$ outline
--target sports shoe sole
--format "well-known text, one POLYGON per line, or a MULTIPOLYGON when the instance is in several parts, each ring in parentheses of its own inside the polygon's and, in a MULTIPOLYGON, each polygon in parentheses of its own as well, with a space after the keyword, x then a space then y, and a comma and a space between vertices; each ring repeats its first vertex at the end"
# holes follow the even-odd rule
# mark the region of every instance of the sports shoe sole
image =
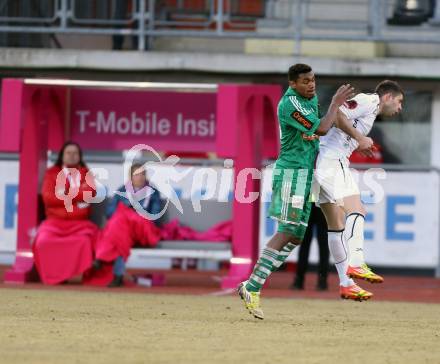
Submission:
POLYGON ((246 305, 244 297, 242 293, 242 289, 244 285, 242 281, 237 287, 237 291, 239 296, 244 303, 245 307, 249 314, 253 316, 255 318, 260 319, 258 320, 263 320, 264 318, 258 316, 253 313, 246 305))
POLYGON ((356 297, 343 294, 340 295, 341 299, 352 300, 360 302, 366 301, 372 298, 372 296, 356 296, 356 297))
POLYGON ((354 279, 358 279, 366 281, 373 284, 378 284, 383 283, 384 280, 365 277, 362 277, 362 276, 350 273, 349 272, 348 277, 354 279))

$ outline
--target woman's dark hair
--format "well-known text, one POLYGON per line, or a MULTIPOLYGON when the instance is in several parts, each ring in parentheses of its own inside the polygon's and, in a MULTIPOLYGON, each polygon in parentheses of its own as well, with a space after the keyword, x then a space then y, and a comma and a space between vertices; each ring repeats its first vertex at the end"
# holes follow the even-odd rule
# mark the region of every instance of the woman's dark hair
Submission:
POLYGON ((78 143, 72 141, 68 141, 66 142, 65 142, 60 151, 58 155, 58 157, 55 164, 56 166, 61 167, 63 166, 63 160, 64 152, 67 147, 72 145, 77 147, 79 154, 80 159, 79 164, 80 167, 84 167, 87 168, 87 165, 84 163, 83 158, 83 154, 81 148, 78 143))

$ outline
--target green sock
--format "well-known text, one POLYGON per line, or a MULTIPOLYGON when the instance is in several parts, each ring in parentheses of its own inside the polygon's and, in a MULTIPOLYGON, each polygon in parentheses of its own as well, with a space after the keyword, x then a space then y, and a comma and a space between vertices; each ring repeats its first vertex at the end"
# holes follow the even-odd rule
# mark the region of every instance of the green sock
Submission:
POLYGON ((246 285, 246 290, 253 292, 259 292, 263 286, 266 280, 271 273, 277 270, 282 265, 296 245, 292 243, 288 243, 279 251, 268 247, 264 248, 262 252, 246 285))
POLYGON ((284 246, 279 253, 278 258, 281 262, 281 263, 277 268, 277 269, 283 264, 290 254, 290 253, 298 246, 290 242, 284 246))

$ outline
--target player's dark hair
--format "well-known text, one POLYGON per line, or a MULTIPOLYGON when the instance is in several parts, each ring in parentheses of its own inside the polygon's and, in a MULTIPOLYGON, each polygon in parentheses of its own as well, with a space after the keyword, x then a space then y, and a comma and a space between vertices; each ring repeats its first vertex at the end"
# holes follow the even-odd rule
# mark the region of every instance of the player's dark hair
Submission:
POLYGON ((394 81, 389 80, 385 80, 381 82, 376 86, 375 93, 376 93, 381 97, 386 94, 391 93, 393 96, 404 95, 404 93, 402 89, 398 83, 394 81))
POLYGON ((289 68, 288 75, 288 80, 291 81, 295 81, 299 78, 300 74, 308 73, 312 71, 312 69, 309 65, 303 64, 295 64, 289 68))
POLYGON ((61 167, 63 166, 63 158, 65 150, 67 147, 72 145, 76 147, 78 150, 80 159, 79 164, 80 167, 84 167, 87 168, 87 166, 83 160, 83 154, 81 148, 78 143, 72 141, 69 141, 65 142, 60 151, 58 155, 57 159, 55 163, 56 166, 61 167))

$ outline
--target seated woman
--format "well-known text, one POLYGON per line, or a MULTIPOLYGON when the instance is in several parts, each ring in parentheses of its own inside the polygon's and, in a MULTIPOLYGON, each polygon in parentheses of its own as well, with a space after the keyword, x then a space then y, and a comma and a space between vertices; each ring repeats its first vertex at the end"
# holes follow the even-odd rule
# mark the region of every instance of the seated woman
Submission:
POLYGON ((159 192, 150 185, 147 179, 146 173, 141 164, 135 164, 131 166, 129 179, 127 184, 118 189, 107 208, 107 214, 108 220, 107 225, 98 239, 96 249, 96 258, 92 266, 97 270, 101 268, 103 262, 113 263, 113 279, 108 286, 111 287, 118 287, 123 285, 123 278, 125 271, 125 262, 128 258, 130 254, 130 249, 137 243, 144 246, 155 246, 160 238, 160 231, 153 221, 148 220, 136 212, 126 194, 131 194, 132 198, 136 198, 142 208, 150 214, 158 214, 161 210, 162 205, 159 192), (137 194, 141 194, 140 198, 137 194))
POLYGON ((89 219, 90 205, 84 201, 84 196, 93 196, 94 190, 93 181, 86 181, 87 167, 83 161, 81 149, 77 143, 68 142, 62 147, 55 165, 47 170, 45 174, 42 189, 42 195, 46 218, 39 227, 32 248, 36 266, 43 284, 55 284, 63 282, 86 271, 91 266, 93 259, 93 247, 96 240, 98 228, 89 219))

